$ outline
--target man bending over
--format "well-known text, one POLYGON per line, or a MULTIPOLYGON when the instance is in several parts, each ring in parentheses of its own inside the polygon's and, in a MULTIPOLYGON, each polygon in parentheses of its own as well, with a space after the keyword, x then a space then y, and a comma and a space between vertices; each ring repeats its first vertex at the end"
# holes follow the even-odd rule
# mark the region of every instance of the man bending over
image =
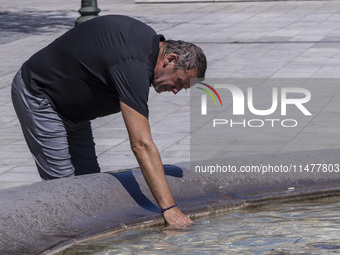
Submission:
POLYGON ((15 76, 12 86, 12 100, 27 143, 36 163, 41 179, 46 180, 100 172, 97 160, 90 121, 96 118, 116 113, 121 111, 129 136, 131 147, 146 181, 152 193, 163 212, 166 223, 173 225, 187 225, 193 222, 177 208, 165 177, 163 166, 159 153, 152 139, 148 118, 149 111, 147 103, 150 85, 158 92, 171 91, 176 95, 181 89, 190 87, 190 78, 204 78, 206 67, 206 58, 201 49, 193 44, 181 41, 166 40, 147 25, 130 17, 110 15, 96 18, 75 27, 35 54, 26 62, 15 76))

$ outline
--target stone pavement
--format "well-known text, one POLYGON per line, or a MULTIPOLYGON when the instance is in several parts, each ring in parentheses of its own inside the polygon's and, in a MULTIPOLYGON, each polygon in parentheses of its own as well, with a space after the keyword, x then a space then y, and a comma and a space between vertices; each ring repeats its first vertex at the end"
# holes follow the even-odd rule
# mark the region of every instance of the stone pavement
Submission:
MULTIPOLYGON (((180 39, 193 42, 202 47, 208 58, 207 78, 231 77, 237 78, 340 78, 340 1, 294 1, 250 2, 200 3, 174 4, 136 4, 132 1, 98 0, 98 5, 101 10, 100 15, 113 14, 129 15, 145 22, 167 38, 180 39)), ((72 27, 74 20, 80 15, 76 12, 80 7, 80 1, 44 1, 40 0, 24 1, 15 0, 9 1, 1 0, 0 9, 0 146, 0 189, 32 183, 40 180, 31 156, 25 143, 11 103, 10 90, 11 80, 24 61, 35 52, 72 27)), ((168 93, 158 95, 153 90, 150 95, 150 121, 154 139, 160 151, 164 164, 168 164, 189 161, 190 136, 189 123, 189 92, 183 91, 176 95, 168 93)), ((97 119, 92 122, 98 158, 103 172, 136 167, 137 163, 130 150, 128 138, 120 114, 97 119)), ((334 141, 328 148, 338 148, 340 133, 333 129, 334 141)), ((338 93, 334 98, 340 98, 338 93)))

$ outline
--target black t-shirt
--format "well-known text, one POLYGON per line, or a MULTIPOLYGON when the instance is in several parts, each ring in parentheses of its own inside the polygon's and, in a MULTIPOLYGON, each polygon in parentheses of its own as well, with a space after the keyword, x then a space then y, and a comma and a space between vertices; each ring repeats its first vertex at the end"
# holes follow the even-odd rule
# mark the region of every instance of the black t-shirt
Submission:
POLYGON ((153 29, 140 21, 124 16, 110 15, 98 17, 75 27, 35 54, 22 66, 22 74, 24 82, 30 91, 38 97, 47 98, 58 113, 72 121, 89 120, 121 111, 120 110, 120 100, 148 118, 148 108, 147 104, 150 85, 153 78, 153 74, 159 51, 159 41, 165 40, 162 35, 157 35, 153 29))

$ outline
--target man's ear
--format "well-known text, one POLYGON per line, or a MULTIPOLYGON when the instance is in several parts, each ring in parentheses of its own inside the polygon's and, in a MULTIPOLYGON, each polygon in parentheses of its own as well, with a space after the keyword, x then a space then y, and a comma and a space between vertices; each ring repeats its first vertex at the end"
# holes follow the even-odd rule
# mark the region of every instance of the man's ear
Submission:
POLYGON ((176 64, 176 63, 178 59, 178 55, 174 53, 171 53, 166 56, 165 57, 164 64, 166 65, 170 65, 168 64, 172 65, 176 64))

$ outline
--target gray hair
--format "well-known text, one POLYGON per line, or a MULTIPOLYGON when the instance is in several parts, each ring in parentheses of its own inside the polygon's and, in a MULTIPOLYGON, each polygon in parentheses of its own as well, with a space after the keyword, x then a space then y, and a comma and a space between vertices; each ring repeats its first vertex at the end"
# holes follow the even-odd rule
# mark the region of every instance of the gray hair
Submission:
POLYGON ((160 53, 162 57, 164 57, 172 53, 178 55, 178 60, 175 66, 176 69, 180 69, 185 71, 195 69, 197 73, 197 78, 204 78, 207 66, 206 57, 201 48, 191 43, 179 40, 178 41, 174 40, 167 40, 163 42, 160 53))

